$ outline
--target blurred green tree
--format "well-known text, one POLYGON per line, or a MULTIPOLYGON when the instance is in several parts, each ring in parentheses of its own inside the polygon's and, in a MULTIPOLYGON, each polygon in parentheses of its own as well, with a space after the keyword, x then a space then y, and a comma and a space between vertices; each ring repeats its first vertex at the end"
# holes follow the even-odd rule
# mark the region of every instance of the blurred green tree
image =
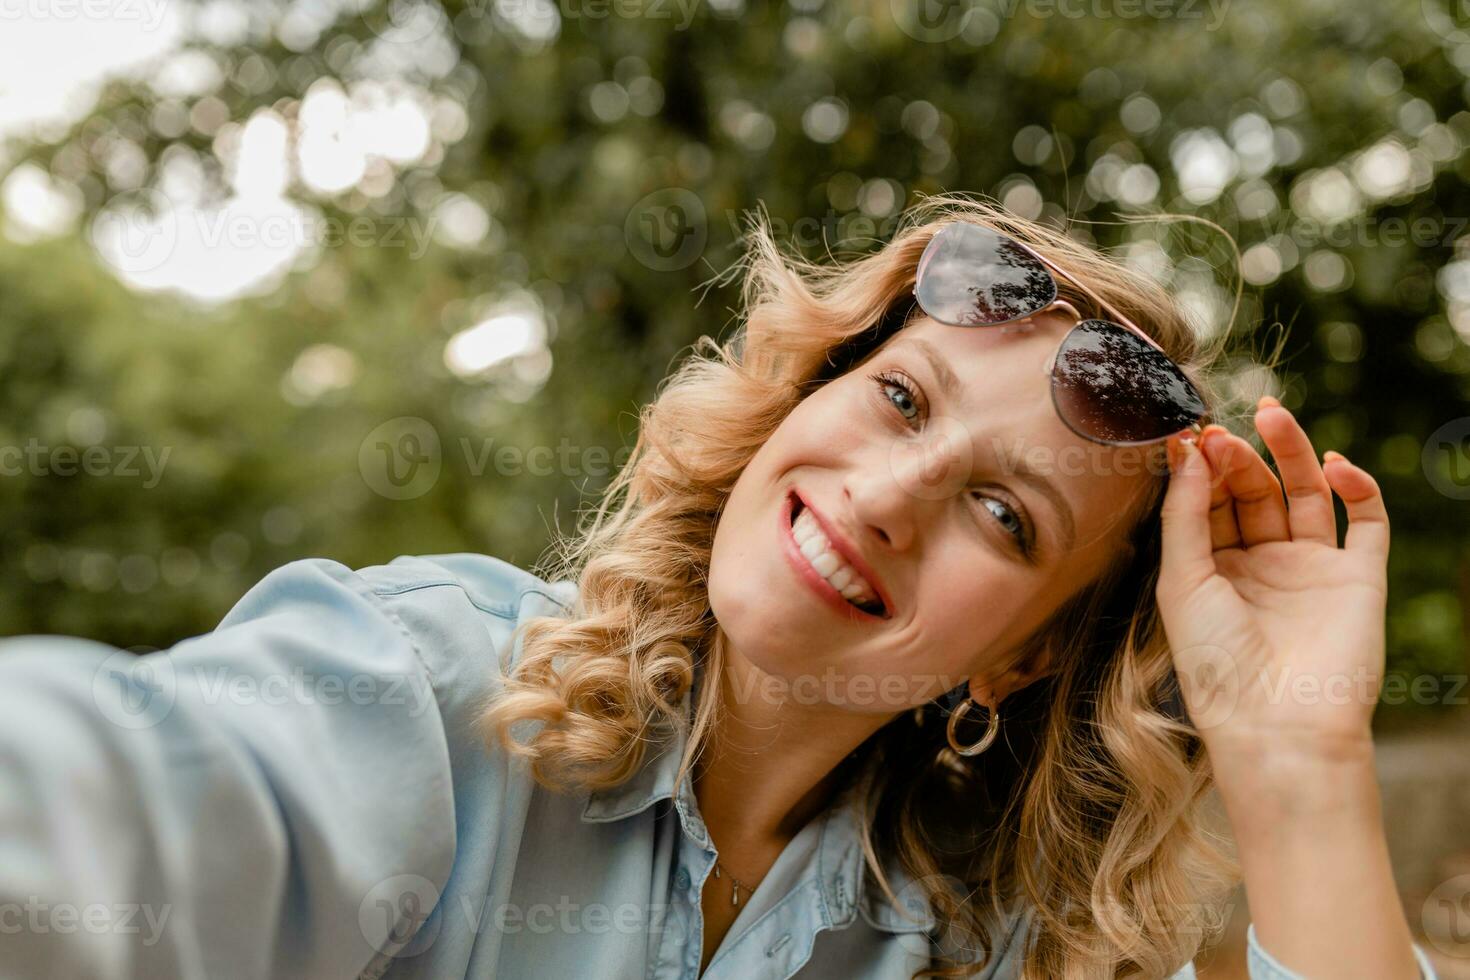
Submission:
MULTIPOLYGON (((0 444, 12 449, 0 496, 8 515, 0 550, 1 630, 73 632, 144 649, 208 629, 250 583, 291 557, 323 554, 357 566, 411 553, 482 549, 528 566, 633 443, 637 412, 692 340, 731 327, 738 290, 709 280, 737 258, 743 211, 762 205, 793 250, 814 258, 872 248, 918 195, 948 190, 991 194, 1019 213, 1059 223, 1158 274, 1189 299, 1204 329, 1233 329, 1247 346, 1276 320, 1292 324, 1280 389, 1319 443, 1365 463, 1382 482, 1394 519, 1389 662, 1399 677, 1464 675, 1470 625, 1470 257, 1467 253, 1470 34, 1431 0, 1372 4, 1078 0, 965 0, 945 6, 876 2, 400 2, 367 10, 306 3, 198 8, 188 45, 149 77, 110 86, 92 112, 65 131, 11 146, 12 167, 37 166, 80 205, 73 231, 37 243, 0 245, 0 444), (371 157, 355 179, 296 171, 286 194, 306 206, 322 247, 306 247, 280 282, 221 306, 127 288, 91 243, 122 199, 183 182, 206 203, 270 168, 240 150, 250 123, 276 127, 297 161, 330 152, 332 111, 391 103, 395 91, 419 107, 424 149, 405 159, 371 157), (1119 223, 1117 214, 1196 213, 1231 229, 1244 253, 1247 299, 1234 324, 1225 323, 1234 268, 1223 243, 1179 225, 1119 223), (64 461, 92 446, 98 477, 64 461), (430 470, 384 470, 399 452, 430 470), (150 481, 145 450, 166 461, 150 481)), ((1384 697, 1394 709, 1447 705, 1448 680, 1430 696, 1384 697)))

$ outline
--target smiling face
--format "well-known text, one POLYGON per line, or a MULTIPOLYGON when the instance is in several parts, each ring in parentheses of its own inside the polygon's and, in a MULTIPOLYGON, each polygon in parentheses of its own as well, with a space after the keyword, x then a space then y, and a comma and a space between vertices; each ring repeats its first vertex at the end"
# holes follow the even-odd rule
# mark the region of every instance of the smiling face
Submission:
POLYGON ((714 538, 709 581, 710 603, 735 659, 820 701, 857 710, 891 712, 924 703, 970 677, 974 697, 996 701, 1033 678, 1010 671, 1016 649, 1067 599, 1101 573, 1125 542, 1133 512, 1160 473, 1153 447, 1105 447, 1074 434, 1058 417, 1051 400, 1048 370, 1058 344, 1075 321, 1050 312, 1007 329, 949 327, 925 316, 914 319, 857 367, 822 386, 798 404, 747 464, 724 507, 714 538))

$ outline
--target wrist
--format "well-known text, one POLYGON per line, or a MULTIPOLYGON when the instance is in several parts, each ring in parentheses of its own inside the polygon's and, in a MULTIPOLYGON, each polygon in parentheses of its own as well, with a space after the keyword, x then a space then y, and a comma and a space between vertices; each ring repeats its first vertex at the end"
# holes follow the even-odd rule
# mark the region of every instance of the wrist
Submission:
POLYGON ((1356 753, 1336 752, 1324 755, 1308 752, 1270 751, 1232 756, 1223 769, 1215 769, 1216 786, 1241 850, 1276 853, 1324 848, 1350 854, 1359 843, 1379 840, 1383 833, 1381 795, 1370 745, 1356 753))
POLYGON ((1370 787, 1376 797, 1377 779, 1371 734, 1367 731, 1332 736, 1273 733, 1267 735, 1220 733, 1205 742, 1217 786, 1228 807, 1235 800, 1254 809, 1270 805, 1283 805, 1291 809, 1325 809, 1360 799, 1370 787))
POLYGON ((1256 729, 1252 728, 1207 730, 1200 733, 1213 766, 1217 772, 1239 771, 1266 774, 1278 774, 1291 779, 1302 769, 1372 769, 1374 762, 1374 744, 1370 726, 1364 725, 1327 730, 1309 730, 1285 728, 1256 729))

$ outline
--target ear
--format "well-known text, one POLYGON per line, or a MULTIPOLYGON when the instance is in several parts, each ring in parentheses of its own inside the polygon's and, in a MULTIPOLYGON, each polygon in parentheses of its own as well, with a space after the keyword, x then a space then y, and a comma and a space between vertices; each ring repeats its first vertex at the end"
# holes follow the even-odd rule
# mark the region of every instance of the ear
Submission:
POLYGON ((1018 661, 995 679, 972 686, 972 695, 976 701, 992 706, 999 704, 1012 694, 1049 675, 1054 672, 1054 663, 1049 648, 1043 648, 1018 661))

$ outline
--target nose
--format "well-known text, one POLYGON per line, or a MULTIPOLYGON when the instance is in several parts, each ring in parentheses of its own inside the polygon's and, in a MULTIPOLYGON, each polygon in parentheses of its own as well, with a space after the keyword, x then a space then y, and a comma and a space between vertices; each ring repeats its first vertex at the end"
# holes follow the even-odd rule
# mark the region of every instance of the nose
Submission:
POLYGON ((903 491, 886 473, 864 473, 851 476, 844 482, 844 493, 857 526, 855 530, 871 540, 875 539, 886 548, 899 551, 909 548, 914 535, 912 517, 905 514, 905 507, 898 498, 903 491))
POLYGON ((843 483, 843 491, 859 533, 894 551, 902 551, 911 547, 925 522, 932 519, 942 499, 953 495, 938 484, 950 483, 942 461, 937 465, 933 451, 926 453, 878 453, 848 474, 843 483))

